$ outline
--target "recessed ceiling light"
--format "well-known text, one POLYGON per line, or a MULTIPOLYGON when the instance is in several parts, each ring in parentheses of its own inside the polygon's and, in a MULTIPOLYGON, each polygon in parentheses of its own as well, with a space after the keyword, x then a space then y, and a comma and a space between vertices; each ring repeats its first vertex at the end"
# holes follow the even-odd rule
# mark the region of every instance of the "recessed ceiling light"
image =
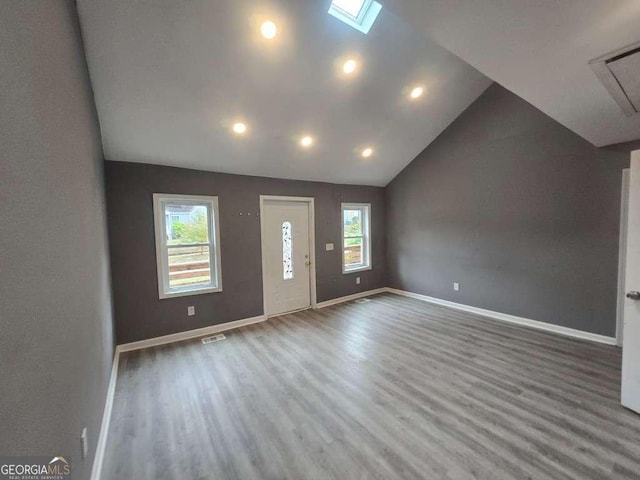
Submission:
POLYGON ((355 60, 354 59, 350 59, 346 61, 345 62, 342 68, 344 73, 347 74, 351 74, 356 70, 357 64, 355 60))
POLYGON ((310 147, 313 144, 314 140, 311 136, 305 136, 301 138, 300 142, 301 146, 305 147, 306 148, 310 147))
POLYGON ((245 133, 247 129, 247 125, 241 122, 238 122, 233 125, 233 132, 239 135, 241 135, 245 133))
POLYGON ((363 158, 369 158, 373 153, 373 149, 368 147, 363 150, 361 154, 363 158))
POLYGON ((422 86, 418 86, 414 88, 413 88, 410 93, 410 97, 413 99, 416 99, 422 96, 424 92, 424 88, 422 86))
POLYGON ((273 22, 269 20, 262 23, 261 28, 261 32, 264 38, 268 39, 272 39, 276 36, 277 32, 277 28, 274 22, 273 22))

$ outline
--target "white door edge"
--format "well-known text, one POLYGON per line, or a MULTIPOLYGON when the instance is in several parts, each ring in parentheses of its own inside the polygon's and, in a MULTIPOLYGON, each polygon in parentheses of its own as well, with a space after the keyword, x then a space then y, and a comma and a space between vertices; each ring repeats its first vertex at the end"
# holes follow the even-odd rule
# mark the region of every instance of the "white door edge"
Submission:
POLYGON ((630 168, 622 170, 621 202, 620 207, 620 222, 619 245, 618 280, 618 288, 616 319, 616 341, 618 346, 622 346, 623 341, 624 321, 625 285, 626 251, 629 196, 629 180, 630 168))
POLYGON ((629 293, 635 293, 624 301, 624 327, 622 357, 621 388, 621 404, 636 413, 640 413, 640 301, 637 297, 637 293, 640 289, 640 149, 631 153, 631 165, 629 177, 629 191, 625 270, 625 290, 629 293))

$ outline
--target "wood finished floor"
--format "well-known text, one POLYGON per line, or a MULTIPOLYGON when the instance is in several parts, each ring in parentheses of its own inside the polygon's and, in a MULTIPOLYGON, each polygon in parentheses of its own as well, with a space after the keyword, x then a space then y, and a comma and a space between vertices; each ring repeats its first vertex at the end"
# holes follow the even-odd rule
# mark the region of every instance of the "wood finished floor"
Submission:
POLYGON ((364 304, 350 303, 288 315, 226 333, 226 341, 205 345, 196 340, 122 354, 102 479, 474 479, 640 479, 640 417, 619 405, 621 350, 540 332, 386 293, 364 304))

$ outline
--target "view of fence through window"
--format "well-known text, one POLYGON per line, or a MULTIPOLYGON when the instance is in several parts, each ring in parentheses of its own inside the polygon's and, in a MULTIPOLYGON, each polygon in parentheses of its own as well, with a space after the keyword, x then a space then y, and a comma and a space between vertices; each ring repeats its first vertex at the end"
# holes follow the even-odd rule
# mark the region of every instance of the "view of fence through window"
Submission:
POLYGON ((363 242, 362 219, 362 210, 358 209, 345 209, 344 212, 344 255, 344 264, 346 268, 363 264, 363 242))
POLYGON ((165 204, 165 213, 168 254, 169 276, 169 288, 205 285, 211 284, 211 258, 209 232, 209 218, 207 206, 201 205, 177 205, 165 204))

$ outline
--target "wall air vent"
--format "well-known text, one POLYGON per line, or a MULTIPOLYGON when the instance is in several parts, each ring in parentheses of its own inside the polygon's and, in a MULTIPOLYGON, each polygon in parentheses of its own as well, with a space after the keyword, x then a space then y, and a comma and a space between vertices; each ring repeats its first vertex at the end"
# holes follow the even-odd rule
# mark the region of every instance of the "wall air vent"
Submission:
POLYGON ((640 113, 640 42, 635 44, 590 61, 589 64, 605 87, 628 117, 640 113))

